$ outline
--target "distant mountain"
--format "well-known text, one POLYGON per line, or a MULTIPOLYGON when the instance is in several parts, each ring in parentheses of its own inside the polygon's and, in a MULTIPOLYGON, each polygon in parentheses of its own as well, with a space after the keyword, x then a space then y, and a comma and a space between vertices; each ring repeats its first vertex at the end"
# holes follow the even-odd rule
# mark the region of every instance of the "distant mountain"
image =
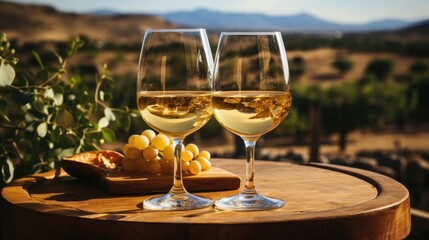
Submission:
POLYGON ((0 1, 0 32, 6 32, 10 39, 17 39, 22 42, 46 40, 63 41, 68 40, 72 37, 83 35, 93 40, 97 40, 105 42, 111 42, 126 43, 141 42, 144 35, 144 31, 148 28, 177 28, 178 26, 156 16, 144 14, 122 14, 104 10, 95 14, 82 14, 61 12, 54 8, 49 6, 20 4, 2 1, 0 1))
POLYGON ((337 31, 352 32, 361 32, 387 30, 393 30, 403 28, 410 25, 411 22, 392 19, 372 22, 365 24, 342 24, 329 21, 304 13, 295 15, 285 16, 272 16, 261 14, 237 13, 228 13, 208 10, 206 9, 200 9, 193 11, 182 11, 163 14, 159 14, 159 16, 176 24, 192 27, 201 27, 214 30, 275 30, 291 32, 333 32, 337 31))
POLYGON ((96 9, 96 10, 88 12, 88 14, 104 16, 109 16, 122 15, 121 13, 115 10, 111 9, 96 9))
POLYGON ((403 29, 399 32, 402 33, 406 34, 415 33, 422 34, 428 36, 429 34, 429 20, 424 20, 411 25, 406 28, 403 29))
POLYGON ((49 6, 13 3, 0 0, 0 32, 6 32, 10 39, 17 39, 22 42, 46 40, 63 41, 78 35, 83 35, 91 39, 105 42, 128 43, 141 42, 144 32, 148 28, 167 28, 202 27, 211 30, 275 30, 295 32, 318 32, 327 33, 337 31, 386 31, 401 28, 406 30, 396 31, 399 36, 404 36, 403 31, 413 32, 420 31, 428 32, 428 22, 409 23, 405 21, 387 20, 361 25, 345 25, 324 20, 308 14, 300 14, 289 16, 269 16, 262 14, 225 13, 202 9, 189 12, 181 12, 162 14, 158 16, 146 14, 127 14, 108 9, 103 9, 86 13, 71 13, 63 12, 49 6))

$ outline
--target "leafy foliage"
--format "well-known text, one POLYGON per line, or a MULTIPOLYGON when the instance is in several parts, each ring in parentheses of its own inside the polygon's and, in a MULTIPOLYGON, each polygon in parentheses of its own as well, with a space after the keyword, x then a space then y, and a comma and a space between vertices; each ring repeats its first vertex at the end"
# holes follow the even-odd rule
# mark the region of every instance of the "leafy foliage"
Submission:
POLYGON ((369 128, 374 129, 382 128, 388 125, 394 124, 399 127, 406 122, 407 118, 411 115, 412 121, 421 120, 417 122, 427 122, 429 118, 423 109, 427 100, 428 83, 427 78, 422 77, 419 81, 409 86, 391 81, 385 82, 381 82, 374 78, 351 82, 346 82, 334 84, 323 88, 317 85, 310 85, 299 83, 293 85, 292 93, 293 97, 293 103, 290 114, 275 132, 279 134, 293 134, 298 142, 309 132, 309 110, 312 103, 318 104, 321 109, 321 122, 322 134, 327 135, 336 134, 340 135, 339 147, 343 150, 346 146, 346 138, 349 133, 356 130, 369 128))
POLYGON ((344 75, 345 74, 353 68, 353 62, 348 59, 344 58, 336 58, 332 64, 332 66, 336 68, 340 73, 340 74, 344 75))
POLYGON ((359 92, 355 85, 351 83, 345 83, 341 84, 337 84, 325 90, 322 103, 322 121, 324 124, 324 129, 327 133, 338 132, 349 132, 356 129, 363 122, 362 117, 366 117, 362 114, 361 103, 359 100, 359 92))
POLYGON ((427 111, 427 105, 429 101, 429 75, 426 75, 419 78, 409 86, 406 93, 407 105, 411 119, 415 123, 425 123, 429 122, 429 111, 427 111))
POLYGON ((107 66, 103 66, 95 81, 95 91, 91 93, 91 88, 78 76, 69 71, 68 62, 85 43, 78 38, 71 39, 66 50, 62 55, 56 52, 51 53, 57 59, 55 64, 46 64, 37 52, 31 52, 38 65, 37 69, 27 69, 12 76, 9 72, 18 61, 14 56, 14 50, 10 46, 5 34, 0 34, 0 58, 2 66, 8 66, 9 71, 0 70, 1 75, 0 98, 0 138, 1 142, 0 151, 0 175, 2 184, 9 182, 15 177, 57 168, 60 160, 64 156, 85 151, 99 149, 101 144, 115 142, 115 132, 109 127, 113 127, 128 131, 131 123, 131 117, 136 115, 126 107, 120 108, 112 108, 109 103, 112 98, 111 92, 115 85, 115 81, 110 76, 107 66))
POLYGON ((427 40, 427 34, 417 34, 418 37, 411 38, 406 34, 397 33, 392 35, 392 32, 380 33, 345 33, 339 38, 328 34, 324 35, 310 34, 287 33, 282 36, 285 41, 286 47, 289 51, 294 50, 309 50, 321 48, 331 48, 340 49, 357 52, 390 52, 405 55, 423 57, 429 56, 429 43, 427 40))
POLYGON ((429 64, 421 60, 416 60, 410 67, 410 71, 415 74, 424 74, 428 72, 429 70, 429 64))
POLYGON ((373 75, 374 76, 379 80, 386 80, 386 79, 392 72, 394 68, 394 64, 392 60, 389 59, 377 58, 371 61, 368 65, 366 69, 366 73, 369 75, 373 75))
POLYGON ((294 134, 296 142, 302 142, 303 138, 308 131, 309 128, 308 123, 309 122, 308 115, 308 110, 310 102, 308 97, 310 96, 309 89, 306 85, 298 83, 293 85, 292 92, 293 101, 292 106, 286 120, 281 123, 279 128, 275 128, 275 133, 280 135, 283 134, 294 134))
POLYGON ((363 83, 357 83, 360 94, 361 95, 359 100, 362 105, 364 117, 361 125, 362 127, 369 126, 375 128, 384 126, 388 123, 396 123, 398 117, 400 116, 404 117, 407 115, 406 110, 406 99, 405 97, 406 87, 407 86, 390 81, 384 83, 373 79, 363 83))
POLYGON ((297 56, 293 58, 289 67, 290 67, 290 75, 292 78, 293 79, 298 79, 305 73, 304 60, 302 57, 298 56, 297 56))
POLYGON ((13 65, 17 64, 18 60, 18 59, 14 57, 14 49, 10 49, 10 44, 7 40, 6 34, 0 33, 0 87, 5 86, 11 84, 13 80, 15 77, 15 72, 13 68, 13 65))

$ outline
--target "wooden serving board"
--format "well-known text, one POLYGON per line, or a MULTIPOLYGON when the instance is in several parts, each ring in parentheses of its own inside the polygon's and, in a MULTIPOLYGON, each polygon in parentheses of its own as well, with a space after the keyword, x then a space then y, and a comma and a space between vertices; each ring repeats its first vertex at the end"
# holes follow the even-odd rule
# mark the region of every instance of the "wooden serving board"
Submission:
MULTIPOLYGON (((146 175, 118 172, 105 175, 101 180, 102 188, 109 193, 114 194, 134 194, 157 193, 164 193, 169 191, 172 186, 173 180, 173 174, 161 175, 146 175)), ((211 167, 208 171, 204 171, 196 175, 184 175, 183 178, 184 185, 187 190, 192 192, 199 191, 215 191, 234 190, 240 188, 241 181, 239 176, 236 175, 221 168, 211 167)))

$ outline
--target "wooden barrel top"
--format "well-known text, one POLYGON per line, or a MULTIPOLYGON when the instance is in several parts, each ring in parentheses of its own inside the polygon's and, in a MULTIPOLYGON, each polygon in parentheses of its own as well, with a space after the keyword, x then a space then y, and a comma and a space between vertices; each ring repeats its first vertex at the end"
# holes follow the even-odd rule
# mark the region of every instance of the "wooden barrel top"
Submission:
MULTIPOLYGON (((373 172, 347 167, 322 164, 298 165, 282 162, 256 161, 255 179, 257 188, 265 195, 283 199, 287 205, 276 210, 243 212, 223 211, 212 208, 186 211, 152 211, 142 209, 142 201, 151 195, 112 195, 102 190, 99 185, 87 182, 65 175, 55 178, 53 172, 30 176, 13 182, 2 190, 1 209, 1 233, 5 239, 169 239, 296 239, 404 239, 410 231, 410 210, 408 190, 395 180, 373 172)), ((228 159, 212 159, 213 165, 239 175, 244 180, 245 160, 228 159)), ((214 192, 201 192, 196 195, 217 199, 238 193, 239 190, 214 192)))

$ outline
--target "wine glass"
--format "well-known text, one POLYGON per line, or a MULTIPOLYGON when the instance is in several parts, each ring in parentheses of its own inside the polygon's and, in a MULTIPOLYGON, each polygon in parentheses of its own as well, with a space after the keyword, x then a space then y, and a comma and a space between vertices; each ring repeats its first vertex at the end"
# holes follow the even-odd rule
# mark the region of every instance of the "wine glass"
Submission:
POLYGON ((213 86, 213 102, 214 114, 218 122, 226 129, 239 136, 244 140, 246 151, 246 179, 244 188, 239 194, 217 200, 214 205, 219 209, 243 211, 272 209, 284 206, 284 201, 264 196, 256 189, 254 181, 255 174, 254 167, 255 145, 259 137, 275 128, 288 114, 292 103, 291 90, 286 52, 280 32, 223 32, 220 37, 215 59, 213 86))
POLYGON ((173 143, 174 151, 174 174, 173 185, 170 191, 163 196, 146 199, 143 203, 144 209, 161 210, 181 210, 201 208, 213 205, 212 199, 204 198, 188 193, 183 184, 182 177, 182 165, 181 156, 183 141, 186 136, 198 130, 208 122, 213 113, 211 92, 212 88, 212 74, 213 60, 205 29, 148 29, 145 33, 140 58, 137 85, 137 102, 138 108, 145 122, 154 129, 170 137, 173 143))

